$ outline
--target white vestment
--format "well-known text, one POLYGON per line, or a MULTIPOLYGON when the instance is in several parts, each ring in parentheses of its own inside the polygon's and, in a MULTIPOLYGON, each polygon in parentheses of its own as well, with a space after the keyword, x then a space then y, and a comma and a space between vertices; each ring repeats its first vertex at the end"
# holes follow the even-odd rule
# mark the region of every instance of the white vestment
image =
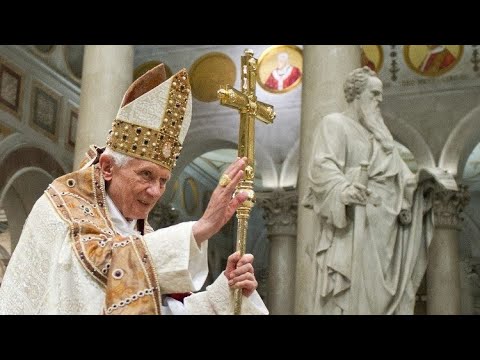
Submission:
POLYGON ((427 266, 427 250, 431 240, 433 225, 431 214, 423 215, 428 208, 420 186, 414 197, 415 177, 401 158, 397 149, 387 152, 365 127, 343 114, 335 113, 327 116, 321 120, 315 133, 312 157, 308 168, 309 190, 304 205, 312 208, 318 217, 312 245, 316 277, 313 294, 313 311, 317 314, 413 314, 415 295, 427 266), (358 219, 354 217, 354 206, 345 206, 341 199, 341 194, 351 183, 357 181, 362 160, 370 162, 367 187, 383 201, 378 207, 368 203, 365 209, 366 216, 365 223, 357 223, 358 219), (412 223, 405 227, 399 225, 397 218, 402 209, 412 209, 412 223), (359 237, 355 237, 355 224, 358 228, 359 237))
MULTIPOLYGON (((59 217, 52 204, 44 194, 36 203, 27 219, 20 239, 7 268, 0 290, 0 314, 101 314, 105 303, 105 289, 86 271, 74 253, 68 224, 59 217)), ((208 274, 207 255, 207 241, 203 242, 199 249, 192 233, 193 222, 186 222, 144 235, 144 239, 151 255, 162 294, 190 292, 199 291, 208 274)), ((233 310, 233 291, 229 288, 227 280, 223 273, 205 291, 192 294, 184 299, 184 304, 170 297, 165 298, 161 314, 231 314, 233 310)), ((135 224, 127 222, 107 197, 107 202, 112 222, 119 233, 126 236, 136 232, 134 228, 135 224)), ((242 314, 269 314, 256 290, 249 298, 244 297, 242 303, 242 314)))

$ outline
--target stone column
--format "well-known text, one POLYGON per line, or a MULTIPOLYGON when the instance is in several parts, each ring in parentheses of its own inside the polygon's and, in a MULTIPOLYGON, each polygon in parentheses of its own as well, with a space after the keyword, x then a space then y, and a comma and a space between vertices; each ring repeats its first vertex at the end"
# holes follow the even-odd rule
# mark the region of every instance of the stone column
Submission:
POLYGON ((267 307, 271 315, 282 315, 293 314, 294 306, 295 269, 296 235, 297 203, 298 195, 296 190, 285 191, 279 190, 274 192, 264 193, 256 193, 257 199, 257 204, 263 208, 267 227, 269 243, 269 255, 267 297, 267 307))
MULTIPOLYGON (((343 83, 349 72, 356 68, 360 67, 360 47, 355 45, 310 45, 304 46, 303 55, 303 65, 302 104, 300 154, 300 161, 298 185, 299 205, 306 192, 306 167, 310 158, 312 138, 317 123, 326 115, 332 112, 342 112, 346 107, 343 91, 343 83)), ((313 212, 300 205, 298 211, 297 258, 296 275, 295 314, 307 314, 311 313, 313 297, 312 285, 315 280, 313 266, 315 258, 310 249, 314 238, 313 225, 316 220, 313 212)))
POLYGON ((133 59, 134 53, 132 45, 86 45, 84 53, 79 116, 76 135, 76 142, 74 158, 74 169, 76 169, 88 148, 92 143, 104 147, 107 134, 118 111, 121 101, 126 90, 132 81, 133 73, 133 59))
POLYGON ((435 227, 432 242, 429 248, 429 257, 427 271, 427 315, 453 315, 460 314, 461 309, 460 292, 459 255, 458 233, 462 219, 460 215, 468 202, 469 196, 465 186, 459 185, 459 191, 453 191, 441 189, 437 186, 434 196, 433 206, 435 227))

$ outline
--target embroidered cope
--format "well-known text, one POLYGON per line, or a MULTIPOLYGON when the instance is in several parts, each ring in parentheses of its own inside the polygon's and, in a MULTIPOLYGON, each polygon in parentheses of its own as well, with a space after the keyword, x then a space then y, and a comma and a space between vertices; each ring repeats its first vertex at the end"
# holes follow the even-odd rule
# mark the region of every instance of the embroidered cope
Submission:
MULTIPOLYGON (((100 191, 104 183, 93 165, 55 180, 36 203, 28 217, 18 244, 12 256, 0 289, 0 314, 100 314, 104 313, 135 314, 231 314, 233 294, 223 273, 218 278, 206 291, 190 295, 182 303, 168 296, 161 305, 161 294, 199 291, 207 276, 207 240, 198 248, 192 233, 193 221, 154 231, 147 224, 144 237, 135 228, 135 221, 131 223, 126 221, 110 199, 99 191, 88 192, 88 184, 100 191), (118 250, 123 251, 121 256, 111 255, 118 250)), ((248 298, 244 298, 243 314, 268 314, 267 310, 256 291, 248 298)))

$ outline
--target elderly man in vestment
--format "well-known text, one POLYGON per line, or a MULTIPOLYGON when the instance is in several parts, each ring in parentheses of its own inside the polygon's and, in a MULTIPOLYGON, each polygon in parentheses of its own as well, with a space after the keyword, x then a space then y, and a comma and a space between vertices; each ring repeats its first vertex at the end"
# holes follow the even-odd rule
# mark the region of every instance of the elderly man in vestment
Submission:
POLYGON ((159 65, 135 81, 126 92, 109 136, 106 148, 91 147, 80 169, 55 179, 33 207, 7 269, 0 290, 0 314, 233 314, 233 288, 243 289, 242 314, 268 314, 267 310, 255 289, 257 285, 252 266, 253 257, 250 253, 241 257, 237 251, 228 258, 226 269, 206 291, 191 294, 200 289, 207 276, 207 240, 222 228, 248 196, 242 193, 233 196, 236 186, 242 177, 246 159, 238 159, 228 168, 214 192, 203 216, 197 221, 183 223, 155 231, 147 223, 148 214, 163 194, 190 124, 192 101, 188 76, 185 68, 167 80, 163 65, 159 65))
POLYGON ((419 67, 420 72, 426 74, 433 75, 449 67, 456 61, 456 57, 443 45, 427 45, 429 51, 424 58, 419 67))
POLYGON ((424 199, 423 185, 415 192, 417 180, 400 156, 390 132, 384 123, 379 108, 382 97, 382 83, 371 69, 364 67, 351 71, 343 87, 348 107, 345 112, 329 114, 320 121, 314 136, 314 142, 308 170, 308 192, 302 204, 314 211, 318 218, 313 247, 316 279, 313 294, 313 312, 319 314, 413 314, 416 293, 425 271, 427 262, 427 250, 432 234, 432 218, 429 205, 429 192, 424 199), (366 184, 360 183, 361 162, 369 162, 366 184), (365 211, 355 211, 361 205, 365 211))
POLYGON ((277 55, 277 67, 273 69, 271 73, 265 82, 265 86, 271 89, 281 91, 291 86, 297 82, 300 78, 302 74, 300 69, 289 62, 289 56, 287 52, 282 52, 277 55))

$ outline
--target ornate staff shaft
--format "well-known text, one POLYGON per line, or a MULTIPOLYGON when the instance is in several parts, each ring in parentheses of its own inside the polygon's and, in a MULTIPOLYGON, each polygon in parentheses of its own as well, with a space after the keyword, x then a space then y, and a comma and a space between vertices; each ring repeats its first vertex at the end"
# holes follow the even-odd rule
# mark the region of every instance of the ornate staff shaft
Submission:
MULTIPOLYGON (((237 233, 237 251, 240 251, 241 256, 245 255, 248 224, 248 220, 250 216, 250 212, 255 203, 254 182, 254 164, 255 154, 254 150, 255 138, 255 119, 257 118, 266 123, 272 123, 275 117, 275 114, 272 106, 258 101, 255 94, 257 61, 253 56, 253 50, 245 50, 244 54, 241 58, 241 76, 242 92, 238 91, 227 85, 225 89, 218 90, 218 96, 221 105, 227 106, 238 110, 240 114, 239 139, 238 142, 238 157, 247 157, 247 164, 245 168, 243 179, 238 183, 235 193, 244 192, 248 193, 248 198, 239 207, 236 214, 238 222, 237 233)), ((236 289, 234 293, 234 315, 241 314, 242 293, 240 289, 236 289)))

